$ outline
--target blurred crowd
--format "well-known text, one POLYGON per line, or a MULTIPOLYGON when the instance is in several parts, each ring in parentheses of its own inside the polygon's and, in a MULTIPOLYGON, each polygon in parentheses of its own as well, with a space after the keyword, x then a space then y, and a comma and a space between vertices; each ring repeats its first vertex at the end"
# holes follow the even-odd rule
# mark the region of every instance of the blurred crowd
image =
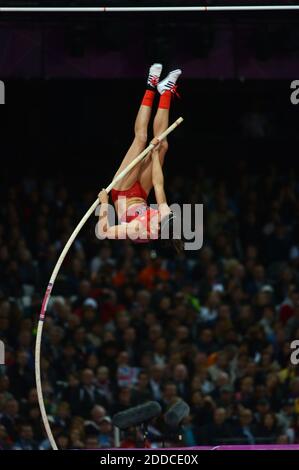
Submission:
MULTIPOLYGON (((165 411, 180 398, 190 404, 190 415, 183 423, 183 445, 218 445, 222 443, 299 443, 299 368, 290 361, 290 343, 299 337, 299 230, 299 181, 294 169, 284 171, 272 164, 262 173, 254 172, 242 160, 231 167, 220 177, 205 173, 200 166, 188 180, 180 175, 166 182, 170 202, 204 203, 204 244, 201 250, 178 254, 154 241, 151 245, 135 245, 128 241, 99 241, 95 235, 96 218, 91 218, 76 240, 59 273, 48 308, 44 329, 41 359, 42 381, 45 403, 51 427, 59 448, 66 449, 110 447, 114 445, 111 419, 115 413, 150 400, 157 400, 165 411)), ((42 300, 50 275, 63 246, 77 223, 96 197, 97 191, 79 191, 77 185, 66 185, 60 177, 39 182, 29 177, 17 183, 6 182, 1 188, 0 261, 0 338, 5 344, 5 365, 0 367, 0 449, 48 449, 50 445, 41 422, 34 376, 34 347, 38 317, 42 300)), ((153 445, 160 445, 162 424, 158 421, 151 423, 150 434, 153 445)), ((136 447, 136 437, 131 432, 122 434, 122 446, 136 447)))

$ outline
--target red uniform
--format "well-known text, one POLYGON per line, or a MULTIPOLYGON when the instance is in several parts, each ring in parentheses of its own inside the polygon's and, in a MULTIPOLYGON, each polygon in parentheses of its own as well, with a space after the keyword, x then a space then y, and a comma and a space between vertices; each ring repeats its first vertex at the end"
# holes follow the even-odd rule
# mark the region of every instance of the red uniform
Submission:
MULTIPOLYGON (((158 239, 158 233, 154 235, 151 232, 150 222, 153 217, 158 217, 159 211, 151 208, 144 203, 131 205, 125 213, 120 218, 120 223, 128 223, 133 220, 137 220, 143 225, 147 232, 149 238, 151 235, 151 239, 158 239)), ((132 198, 136 197, 144 199, 146 202, 147 198, 147 195, 145 191, 142 187, 139 181, 136 181, 130 189, 124 190, 119 190, 111 189, 111 196, 114 203, 120 197, 132 198)), ((133 241, 139 243, 144 243, 149 242, 149 239, 142 238, 138 238, 133 241)))

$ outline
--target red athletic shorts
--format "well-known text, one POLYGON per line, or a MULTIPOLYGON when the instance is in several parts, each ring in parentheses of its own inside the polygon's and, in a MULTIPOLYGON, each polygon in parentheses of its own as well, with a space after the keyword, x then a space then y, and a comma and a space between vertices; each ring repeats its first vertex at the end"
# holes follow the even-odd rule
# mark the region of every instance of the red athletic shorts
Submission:
POLYGON ((125 190, 118 190, 112 189, 111 192, 111 196, 114 203, 119 197, 133 198, 136 197, 144 199, 146 202, 147 198, 147 195, 145 191, 142 187, 139 181, 136 181, 129 189, 125 190))

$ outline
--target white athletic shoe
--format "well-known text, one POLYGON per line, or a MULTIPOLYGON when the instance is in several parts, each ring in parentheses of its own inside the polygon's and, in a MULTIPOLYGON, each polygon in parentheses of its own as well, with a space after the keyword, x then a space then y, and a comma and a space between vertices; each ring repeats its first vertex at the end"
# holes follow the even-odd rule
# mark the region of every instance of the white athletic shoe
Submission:
POLYGON ((158 63, 154 63, 150 68, 148 77, 147 81, 147 85, 155 89, 157 87, 162 70, 162 64, 158 63))
POLYGON ((158 84, 157 88, 159 93, 162 94, 166 91, 170 91, 174 93, 176 93, 176 83, 178 79, 182 72, 182 70, 181 69, 177 69, 175 70, 170 72, 165 79, 164 79, 158 84))

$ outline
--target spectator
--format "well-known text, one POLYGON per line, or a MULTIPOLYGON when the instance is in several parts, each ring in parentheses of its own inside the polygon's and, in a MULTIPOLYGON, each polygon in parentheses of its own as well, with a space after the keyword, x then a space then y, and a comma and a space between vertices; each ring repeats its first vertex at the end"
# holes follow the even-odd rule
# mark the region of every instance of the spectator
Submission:
POLYGON ((162 396, 161 403, 164 410, 168 409, 170 407, 175 404, 179 397, 178 396, 176 384, 170 381, 163 383, 162 392, 162 396))
POLYGON ((9 439, 15 441, 18 435, 17 428, 19 421, 19 404, 16 400, 12 398, 7 400, 4 405, 3 411, 0 416, 0 422, 5 428, 9 439))
POLYGON ((57 439, 57 445, 60 450, 68 450, 70 447, 70 441, 68 435, 61 433, 62 434, 58 434, 57 439))
POLYGON ((240 411, 239 416, 239 421, 234 432, 234 436, 239 438, 243 440, 244 443, 252 445, 255 444, 256 430, 253 424, 253 416, 251 410, 245 408, 240 411))
POLYGON ((213 422, 205 425, 199 429, 199 442, 203 445, 214 445, 224 443, 227 439, 231 438, 233 433, 231 427, 227 421, 226 410, 223 408, 218 408, 214 410, 213 418, 213 422))
POLYGON ((98 449, 100 448, 100 444, 99 444, 97 436, 88 436, 85 441, 84 446, 85 449, 93 450, 98 449))
POLYGON ((179 364, 175 366, 173 373, 173 379, 176 386, 177 392, 180 397, 185 400, 189 400, 190 392, 189 380, 187 367, 183 364, 179 364))
POLYGON ((109 404, 113 404, 113 385, 109 377, 109 371, 108 367, 104 366, 100 366, 97 370, 96 380, 97 388, 100 394, 105 397, 105 398, 109 404))
POLYGON ((114 403, 114 405, 112 409, 112 415, 125 410, 133 406, 132 391, 129 387, 124 387, 119 389, 117 396, 116 394, 116 399, 114 403))
POLYGON ((145 402, 150 401, 152 398, 152 394, 150 389, 149 378, 148 374, 144 372, 141 371, 138 376, 138 380, 136 385, 135 386, 132 391, 132 401, 135 405, 144 403, 145 402))
POLYGON ((8 437, 5 426, 1 424, 0 427, 0 450, 9 450, 11 446, 11 442, 9 438, 8 437))
POLYGON ((162 384, 164 376, 165 368, 164 366, 160 365, 156 365, 151 368, 150 375, 150 380, 149 385, 154 399, 159 401, 161 399, 162 395, 162 384))
POLYGON ((13 447, 13 450, 37 450, 38 447, 36 442, 34 441, 33 436, 33 431, 31 426, 27 424, 25 424, 21 426, 20 434, 20 438, 13 447))
MULTIPOLYGON (((229 171, 234 184, 220 182, 214 173, 200 179, 209 213, 203 248, 197 252, 186 252, 179 258, 158 245, 137 246, 128 242, 98 242, 90 231, 82 231, 61 270, 55 286, 55 295, 49 303, 44 331, 41 367, 44 394, 52 429, 60 448, 97 448, 110 444, 110 419, 115 413, 152 399, 160 401, 165 411, 181 397, 189 403, 192 412, 187 422, 186 442, 198 445, 205 443, 217 444, 233 438, 234 442, 298 442, 299 385, 296 368, 290 365, 290 341, 298 336, 298 278, 296 207, 297 188, 298 180, 274 165, 265 176, 241 165, 229 171)), ((82 211, 94 195, 85 193, 69 196, 56 178, 42 186, 34 182, 5 183, 7 191, 1 207, 3 222, 0 226, 0 337, 6 344, 6 365, 0 371, 0 447, 29 446, 45 449, 50 447, 40 420, 34 376, 34 342, 36 315, 41 303, 41 285, 46 283, 60 251, 82 211)), ((187 200, 202 201, 195 174, 189 185, 170 180, 171 192, 186 193, 187 200)), ((135 441, 128 439, 127 444, 133 446, 135 441)))
POLYGON ((118 387, 131 387, 135 384, 137 379, 138 369, 134 368, 129 365, 129 355, 126 351, 122 351, 119 355, 117 359, 118 364, 117 373, 117 383, 118 387))
POLYGON ((101 420, 99 424, 99 435, 98 440, 99 438, 99 444, 101 448, 109 448, 113 447, 113 427, 111 422, 111 418, 108 416, 104 416, 101 420))
POLYGON ((70 405, 73 413, 81 415, 87 418, 91 410, 95 404, 107 405, 105 397, 100 393, 95 384, 95 379, 93 371, 89 369, 83 369, 81 376, 80 385, 75 388, 72 394, 70 405))
POLYGON ((34 381, 32 373, 32 369, 29 365, 29 354, 22 350, 19 350, 17 353, 16 363, 8 368, 8 374, 11 386, 14 391, 14 396, 19 399, 22 397, 22 393, 25 393, 27 395, 30 389, 33 385, 34 381))
POLYGON ((279 434, 279 427, 277 421, 277 419, 274 413, 268 412, 263 417, 258 427, 257 433, 259 437, 259 442, 262 443, 268 443, 272 442, 275 438, 274 436, 278 434, 279 434))

